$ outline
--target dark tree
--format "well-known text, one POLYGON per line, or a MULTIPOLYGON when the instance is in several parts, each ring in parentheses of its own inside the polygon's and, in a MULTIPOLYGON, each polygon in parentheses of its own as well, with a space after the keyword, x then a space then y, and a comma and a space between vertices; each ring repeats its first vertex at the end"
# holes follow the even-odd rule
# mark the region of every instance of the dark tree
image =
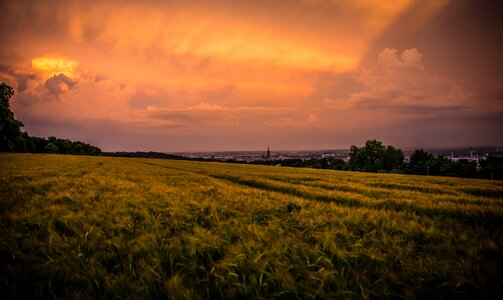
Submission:
POLYGON ((344 170, 346 169, 346 165, 344 161, 341 159, 334 158, 328 157, 319 160, 319 164, 320 164, 322 169, 329 169, 340 170, 344 170))
POLYGON ((71 141, 67 139, 63 140, 64 139, 58 139, 58 143, 57 144, 59 151, 59 153, 64 154, 73 154, 73 149, 71 141))
POLYGON ((464 159, 457 161, 452 161, 445 159, 440 171, 440 175, 445 176, 455 177, 470 178, 475 177, 477 173, 477 166, 475 162, 464 159))
POLYGON ((330 167, 331 169, 340 170, 346 170, 347 168, 347 166, 344 160, 335 158, 334 158, 330 160, 330 167))
POLYGON ((50 153, 55 154, 59 153, 59 150, 57 146, 51 142, 47 143, 44 149, 44 153, 50 153))
POLYGON ((399 172, 403 166, 404 157, 402 151, 391 146, 384 146, 381 141, 373 140, 368 140, 363 147, 360 148, 354 145, 351 146, 349 154, 349 161, 348 165, 349 169, 354 171, 375 172, 399 172))
POLYGON ((383 158, 383 170, 387 172, 399 173, 403 169, 404 163, 404 157, 403 152, 399 149, 397 149, 390 145, 388 145, 384 153, 383 158))
POLYGON ((23 133, 21 131, 21 127, 24 127, 23 123, 15 118, 10 108, 9 100, 14 94, 13 88, 3 82, 0 85, 0 151, 10 151, 8 152, 17 151, 23 151, 26 146, 26 142, 23 137, 23 133))
POLYGON ((499 179, 499 180, 503 179, 503 157, 498 157, 490 156, 480 162, 479 178, 492 179, 499 179))
POLYGON ((44 153, 44 150, 47 144, 47 140, 45 138, 35 137, 29 137, 29 144, 31 145, 32 149, 30 152, 37 153, 44 153))
POLYGON ((409 174, 428 175, 432 175, 439 172, 439 168, 434 168, 435 164, 436 157, 431 153, 425 151, 421 149, 422 150, 415 150, 411 156, 409 162, 405 171, 409 174))

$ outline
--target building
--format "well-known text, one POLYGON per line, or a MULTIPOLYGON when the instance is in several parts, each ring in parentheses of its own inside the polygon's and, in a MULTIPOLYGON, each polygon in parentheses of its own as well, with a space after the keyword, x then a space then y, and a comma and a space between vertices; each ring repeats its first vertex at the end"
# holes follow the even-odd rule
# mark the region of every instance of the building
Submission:
POLYGON ((271 158, 269 146, 268 145, 267 151, 265 155, 262 155, 262 160, 270 160, 271 158))

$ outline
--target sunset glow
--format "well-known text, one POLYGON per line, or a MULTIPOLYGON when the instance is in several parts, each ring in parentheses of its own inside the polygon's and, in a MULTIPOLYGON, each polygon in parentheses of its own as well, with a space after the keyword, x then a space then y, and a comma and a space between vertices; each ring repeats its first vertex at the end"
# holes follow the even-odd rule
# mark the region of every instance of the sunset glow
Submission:
POLYGON ((473 1, 372 1, 312 0, 290 1, 75 1, 9 1, 1 4, 2 18, 0 22, 6 46, 0 50, 0 79, 16 89, 11 105, 16 116, 25 123, 25 130, 33 135, 66 137, 92 142, 106 151, 121 150, 189 151, 216 150, 259 150, 269 145, 276 149, 310 149, 345 148, 374 137, 403 147, 493 145, 502 144, 503 87, 502 56, 494 50, 501 46, 496 19, 492 18, 493 7, 473 1), (479 24, 462 32, 461 24, 479 24), (487 22, 478 22, 485 13, 487 22))
POLYGON ((66 76, 71 78, 75 77, 74 71, 78 65, 78 62, 66 58, 60 57, 36 57, 32 59, 32 68, 36 71, 43 73, 45 77, 50 77, 56 75, 62 74, 66 76))

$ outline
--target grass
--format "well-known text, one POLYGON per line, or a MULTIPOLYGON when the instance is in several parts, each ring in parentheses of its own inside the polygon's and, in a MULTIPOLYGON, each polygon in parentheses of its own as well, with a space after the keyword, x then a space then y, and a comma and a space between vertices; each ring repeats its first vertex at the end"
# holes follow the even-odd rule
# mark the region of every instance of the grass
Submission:
POLYGON ((218 298, 466 298, 480 297, 495 298, 503 292, 503 182, 466 179, 345 172, 277 167, 147 159, 21 154, 0 154, 0 293, 11 298, 163 298, 181 299, 218 298))

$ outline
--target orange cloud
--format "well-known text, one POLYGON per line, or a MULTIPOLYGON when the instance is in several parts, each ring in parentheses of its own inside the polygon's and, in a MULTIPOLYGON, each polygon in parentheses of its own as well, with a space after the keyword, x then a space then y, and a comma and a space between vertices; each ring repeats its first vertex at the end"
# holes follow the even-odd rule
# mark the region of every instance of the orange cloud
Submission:
POLYGON ((16 114, 26 123, 28 131, 40 129, 29 120, 59 120, 66 124, 113 124, 124 132, 139 130, 161 136, 168 134, 186 139, 186 145, 194 145, 200 137, 220 135, 222 140, 229 134, 233 142, 240 135, 259 141, 268 138, 294 141, 302 134, 306 138, 324 140, 335 133, 350 136, 350 131, 366 134, 370 124, 382 121, 385 114, 390 124, 399 120, 419 118, 453 110, 473 113, 481 111, 471 92, 458 81, 426 72, 434 69, 425 65, 427 52, 412 43, 409 50, 400 53, 387 44, 374 51, 374 42, 390 32, 417 31, 447 5, 448 1, 433 1, 418 6, 418 0, 359 0, 355 1, 333 0, 269 1, 262 0, 176 1, 84 1, 74 0, 58 2, 40 0, 5 2, 0 25, 7 47, 0 48, 0 77, 18 88, 11 104, 16 114), (373 56, 384 47, 390 47, 366 65, 364 59, 371 51, 373 56), (405 26, 393 28, 406 15, 405 26))
MULTIPOLYGON (((300 3, 294 10, 306 9, 307 18, 299 14, 295 19, 283 14, 280 10, 244 10, 241 6, 224 2, 216 5, 195 5, 184 7, 165 5, 154 11, 152 7, 131 5, 121 7, 118 12, 106 14, 110 7, 101 7, 102 22, 97 40, 114 46, 117 51, 126 55, 145 49, 155 49, 159 55, 193 56, 215 60, 224 65, 245 64, 252 64, 289 69, 320 70, 335 72, 347 72, 357 68, 362 54, 367 48, 368 39, 377 36, 413 2, 409 0, 402 0, 391 3, 379 1, 369 5, 367 1, 335 1, 327 8, 328 12, 319 16, 321 20, 313 23, 311 17, 318 17, 321 3, 312 2, 300 3), (124 30, 125 21, 128 25, 128 30, 124 30), (307 27, 310 31, 306 33, 303 27, 307 27), (353 18, 358 15, 358 19, 353 18)), ((74 22, 70 26, 73 38, 80 40, 85 27, 89 22, 74 22)), ((81 19, 89 18, 98 22, 95 10, 90 16, 80 15, 81 19)))

